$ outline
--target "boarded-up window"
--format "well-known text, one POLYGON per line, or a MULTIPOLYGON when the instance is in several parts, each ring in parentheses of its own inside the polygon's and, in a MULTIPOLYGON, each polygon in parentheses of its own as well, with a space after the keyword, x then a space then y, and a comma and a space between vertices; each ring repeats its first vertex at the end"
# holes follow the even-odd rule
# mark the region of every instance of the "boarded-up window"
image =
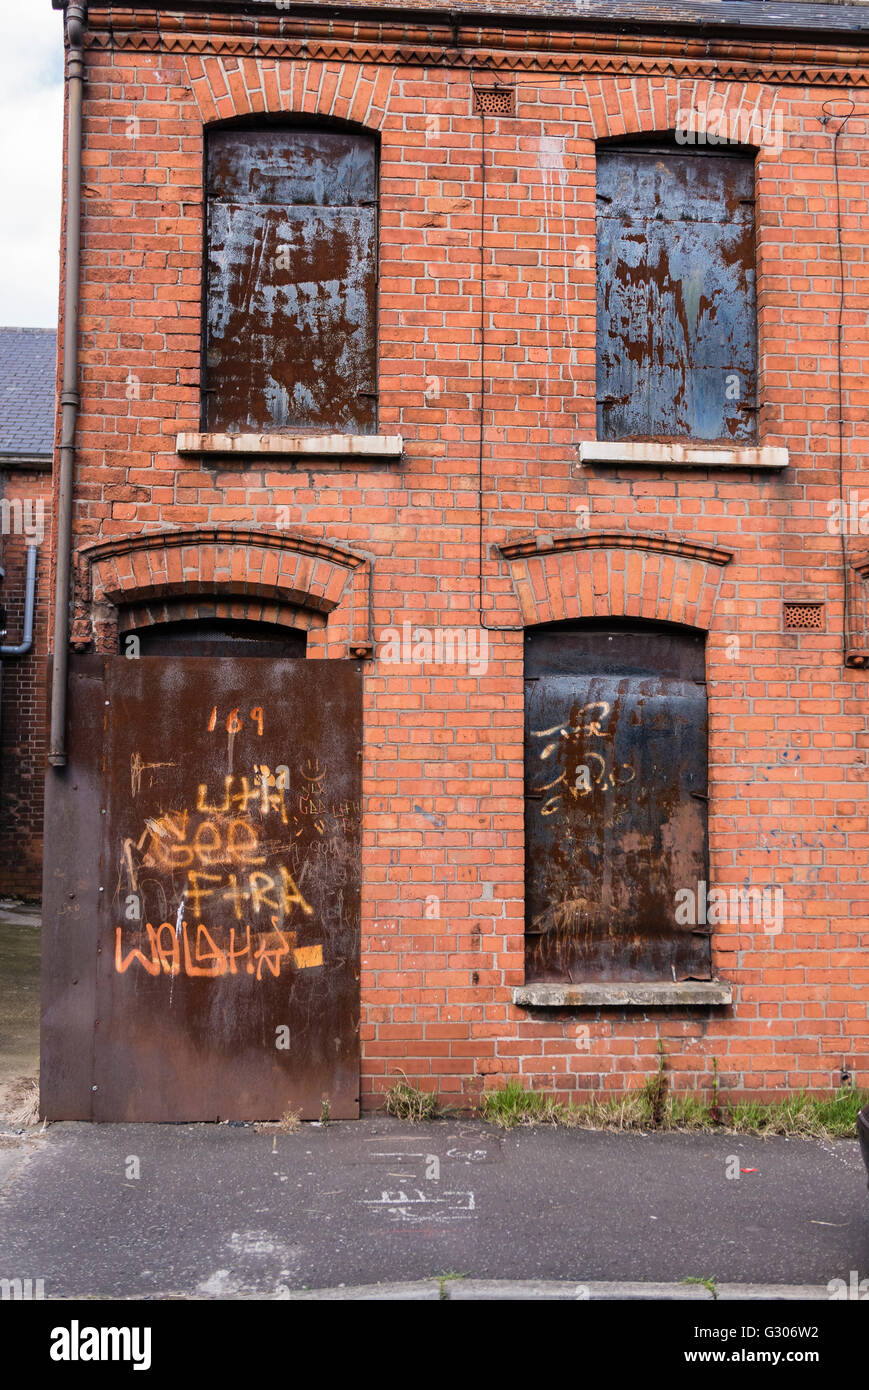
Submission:
POLYGON ((707 725, 703 635, 690 628, 590 623, 579 627, 539 628, 526 637, 526 982, 659 981, 711 978, 710 945, 705 911, 692 916, 681 909, 689 893, 696 901, 707 892, 707 725))
POLYGON ((597 428, 600 439, 655 439, 687 436, 699 440, 751 441, 756 438, 756 323, 753 160, 742 154, 625 147, 599 150, 597 182, 597 428))
POLYGON ((276 126, 258 130, 218 129, 209 133, 207 145, 207 266, 203 425, 206 430, 255 432, 294 429, 318 432, 372 433, 376 431, 376 147, 373 137, 346 132, 276 126))

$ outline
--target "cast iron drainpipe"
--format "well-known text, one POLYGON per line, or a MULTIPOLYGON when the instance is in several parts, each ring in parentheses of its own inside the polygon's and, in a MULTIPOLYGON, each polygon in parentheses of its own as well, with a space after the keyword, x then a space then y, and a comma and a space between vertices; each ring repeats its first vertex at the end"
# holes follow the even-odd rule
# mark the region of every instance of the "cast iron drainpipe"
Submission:
POLYGON ((64 767, 67 761, 66 734, 70 585, 75 437, 80 398, 78 388, 78 327, 80 284, 81 188, 83 82, 84 61, 83 38, 88 0, 68 0, 66 7, 68 121, 66 183, 65 268, 63 375, 61 395, 62 425, 59 465, 58 520, 57 535, 50 736, 48 762, 55 767, 64 767))
MULTIPOLYGON (((35 602, 37 546, 27 546, 26 554, 25 605, 22 642, 16 645, 0 645, 0 727, 2 727, 2 688, 3 666, 2 658, 24 655, 31 649, 33 638, 33 629, 35 602)), ((6 577, 4 571, 0 567, 0 578, 6 577)))
POLYGON ((35 600, 37 546, 31 545, 26 548, 25 597, 25 605, 22 642, 17 645, 0 645, 0 657, 20 656, 27 653, 32 647, 35 600))

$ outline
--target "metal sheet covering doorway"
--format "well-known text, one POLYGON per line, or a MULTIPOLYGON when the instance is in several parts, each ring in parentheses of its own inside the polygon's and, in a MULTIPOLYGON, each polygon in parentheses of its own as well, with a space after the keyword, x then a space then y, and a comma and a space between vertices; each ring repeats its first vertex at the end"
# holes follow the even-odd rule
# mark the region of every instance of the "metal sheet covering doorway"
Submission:
POLYGON ((537 629, 526 634, 525 830, 526 834, 526 982, 671 981, 711 978, 711 951, 708 925, 678 922, 678 890, 698 891, 708 878, 707 719, 703 633, 673 625, 601 622, 537 629))
POLYGON ((43 992, 43 1113, 50 1118, 153 1121, 278 1119, 289 1107, 317 1119, 325 1096, 334 1118, 356 1118, 359 1086, 359 929, 361 858, 361 668, 357 662, 227 657, 82 657, 71 661, 70 764, 62 778, 49 775, 43 992))

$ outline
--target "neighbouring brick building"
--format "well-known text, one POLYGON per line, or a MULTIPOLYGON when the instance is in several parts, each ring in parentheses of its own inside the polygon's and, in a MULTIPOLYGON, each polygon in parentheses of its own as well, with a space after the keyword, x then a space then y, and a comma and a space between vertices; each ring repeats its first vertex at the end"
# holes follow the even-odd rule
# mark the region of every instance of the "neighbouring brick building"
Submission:
POLYGON ((68 767, 51 770, 43 1087, 46 1114, 101 1118, 260 1118, 286 1103, 348 1115, 375 1105, 398 1071, 455 1104, 511 1079, 573 1099, 640 1086, 665 1050, 673 1087, 753 1096, 867 1080, 867 654, 869 366, 869 59, 865 8, 853 5, 433 0, 368 5, 179 0, 172 4, 89 5, 84 30, 79 418, 76 443, 68 767))
POLYGON ((41 894, 43 800, 47 712, 45 662, 48 649, 49 552, 51 501, 51 467, 54 448, 57 342, 55 330, 0 327, 0 564, 4 571, 0 592, 5 611, 3 647, 15 647, 23 643, 26 605, 26 555, 28 546, 36 546, 36 598, 31 649, 18 655, 2 655, 2 710, 0 714, 0 893, 36 898, 41 894))

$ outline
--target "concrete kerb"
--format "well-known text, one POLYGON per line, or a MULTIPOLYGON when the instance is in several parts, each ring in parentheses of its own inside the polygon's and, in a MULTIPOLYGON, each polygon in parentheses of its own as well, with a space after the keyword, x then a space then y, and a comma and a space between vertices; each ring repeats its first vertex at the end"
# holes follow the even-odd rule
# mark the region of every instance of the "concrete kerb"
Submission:
POLYGON ((297 1291, 277 1296, 298 1301, 442 1301, 606 1301, 828 1301, 830 1296, 826 1287, 811 1285, 757 1285, 723 1284, 712 1290, 702 1284, 687 1284, 599 1281, 588 1282, 532 1280, 528 1281, 484 1280, 445 1277, 411 1283, 373 1285, 297 1291))

